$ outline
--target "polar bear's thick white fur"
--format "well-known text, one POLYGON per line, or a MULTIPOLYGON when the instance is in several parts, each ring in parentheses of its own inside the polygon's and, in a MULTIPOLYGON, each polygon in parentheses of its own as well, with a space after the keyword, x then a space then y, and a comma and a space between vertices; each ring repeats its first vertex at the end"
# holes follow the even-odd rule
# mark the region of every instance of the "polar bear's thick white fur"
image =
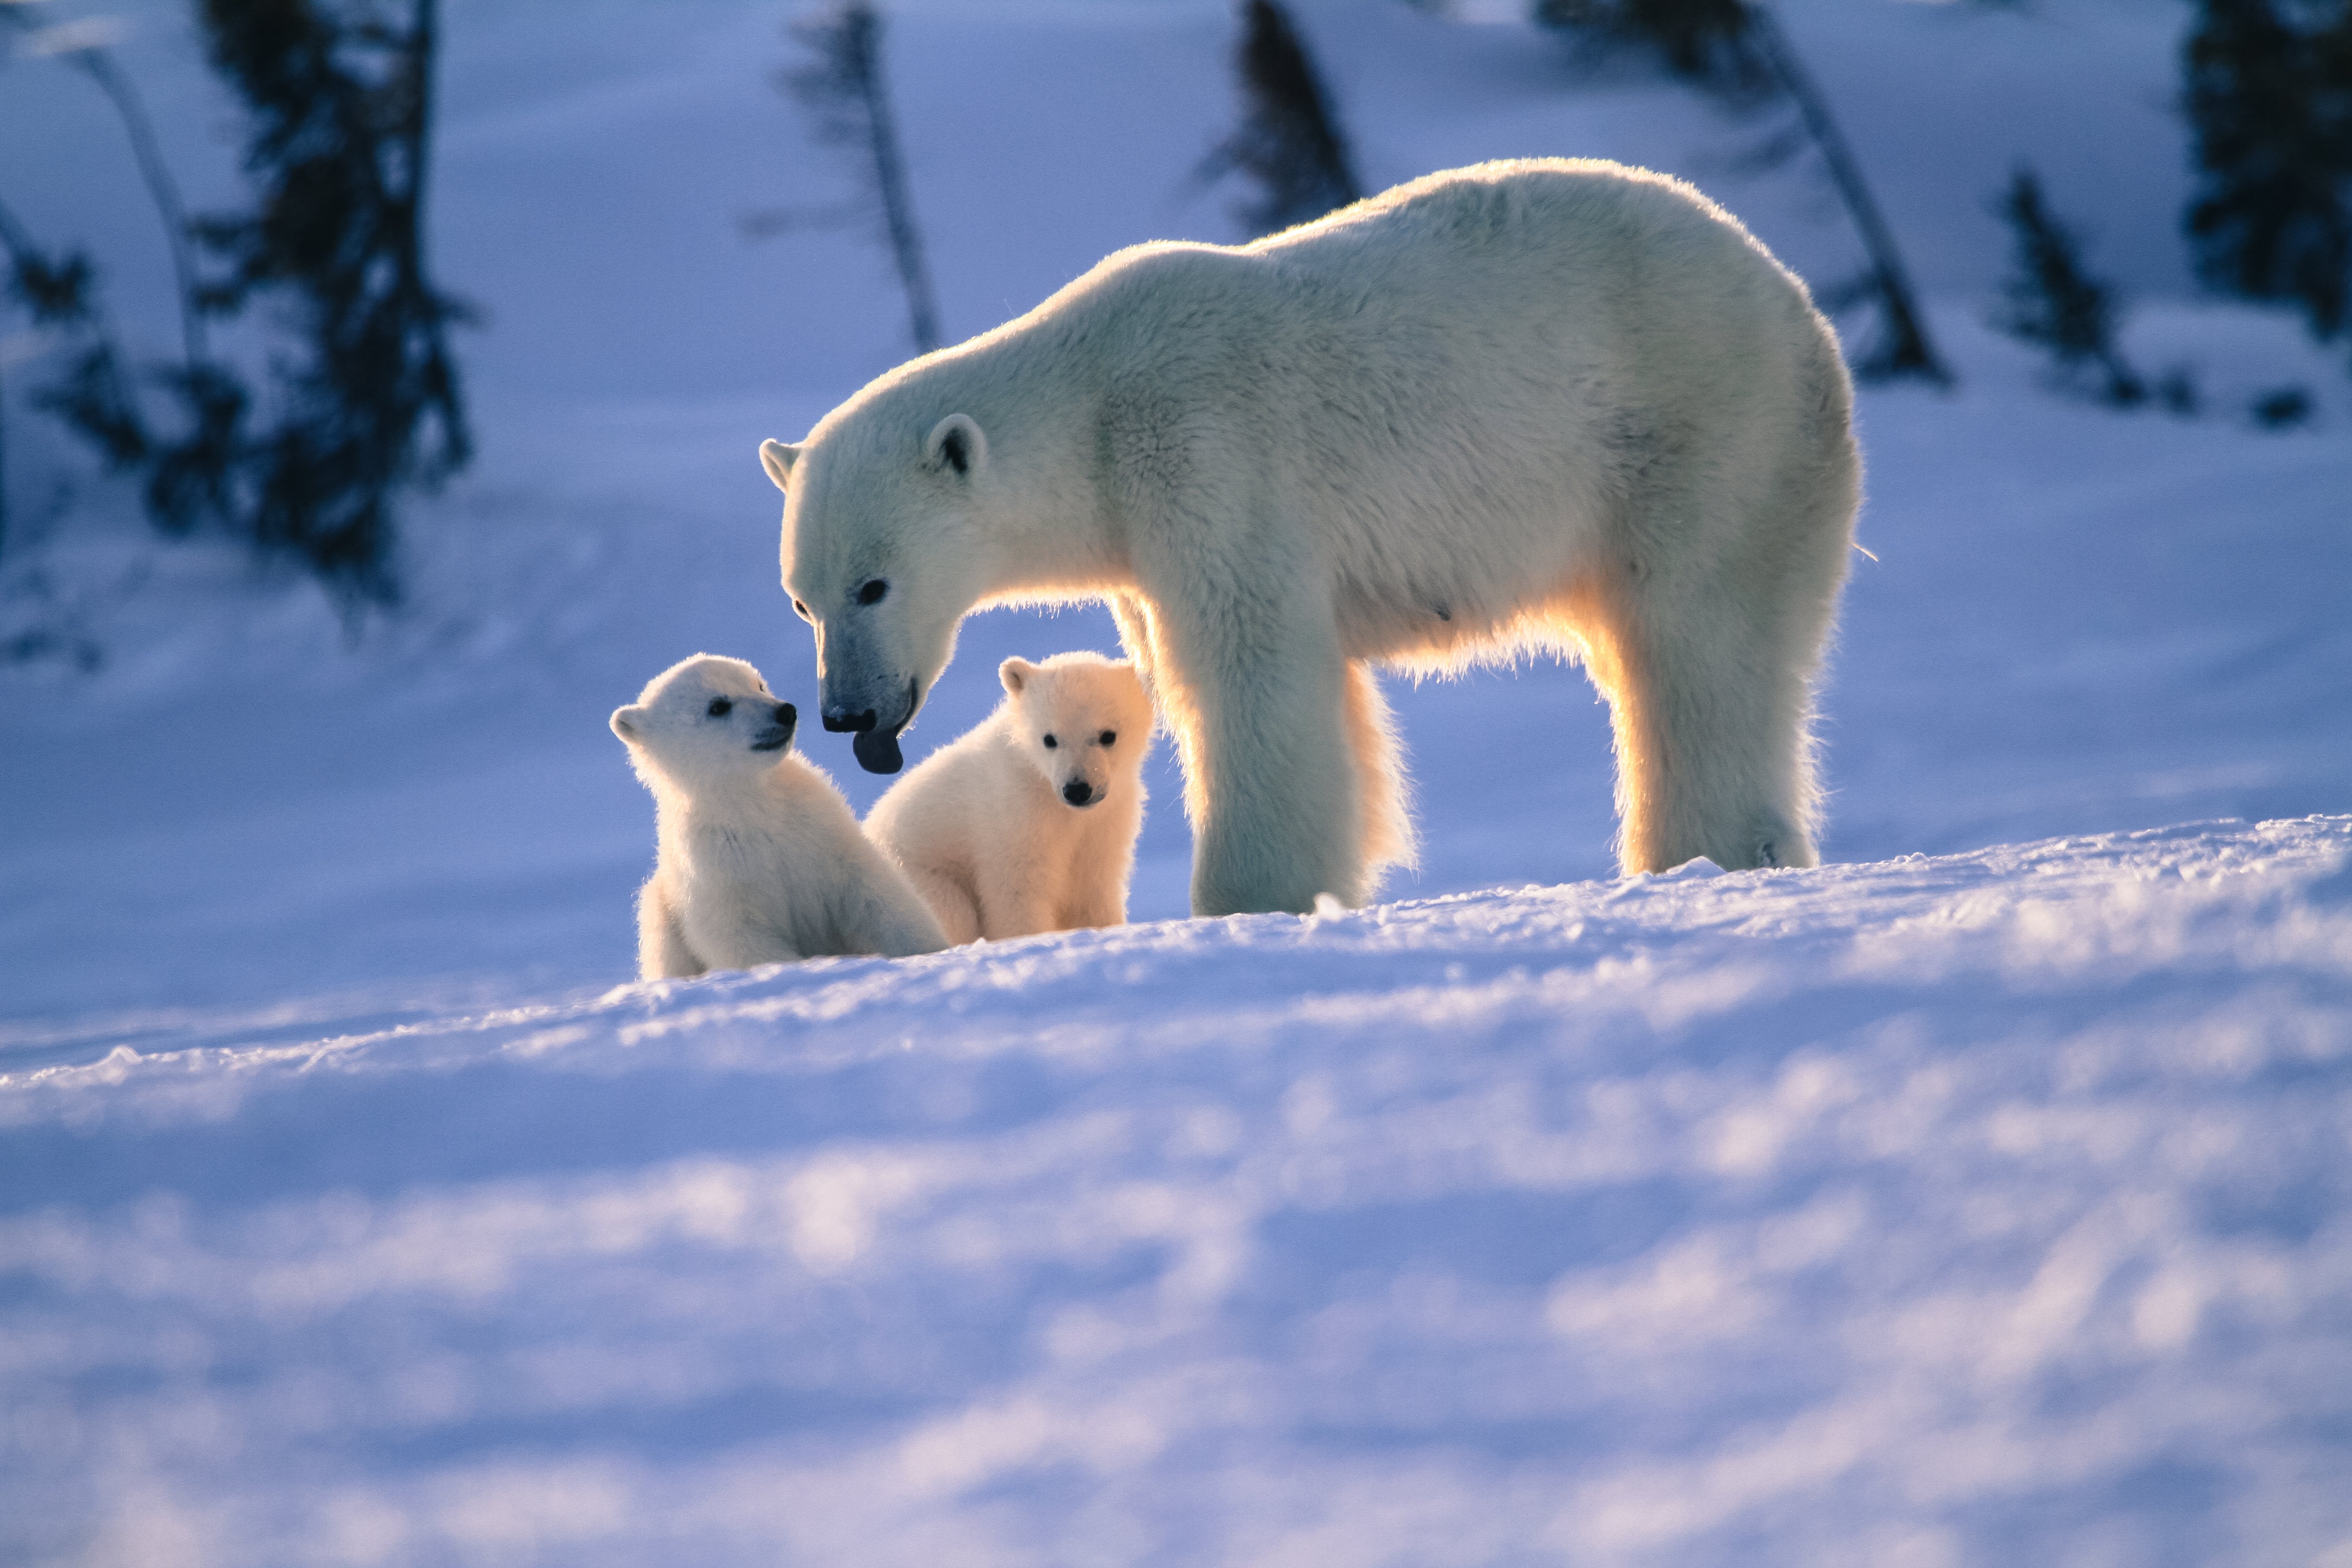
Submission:
MULTIPOLYGON (((1675 179, 1600 162, 1533 160, 1437 174, 1244 247, 1157 242, 1118 253, 1017 321, 888 373, 824 417, 800 447, 766 443, 762 460, 786 495, 781 557, 787 592, 817 629, 825 725, 858 733, 860 762, 883 772, 974 605, 1106 598, 1181 750, 1196 841, 1192 903, 1198 913, 1310 909, 1318 892, 1360 902, 1382 863, 1411 856, 1401 778, 1373 665, 1442 671, 1545 648, 1580 659, 1612 707, 1622 858, 1627 870, 1661 869, 1703 854, 1727 868, 1815 864, 1810 691, 1845 574, 1860 483, 1848 378, 1833 333, 1801 285, 1728 215, 1675 179)), ((1494 736, 1497 774, 1510 772, 1513 738, 1494 736)))
POLYGON ((1090 653, 1064 653, 1040 663, 1008 658, 999 668, 1006 698, 988 719, 926 759, 882 797, 866 817, 866 832, 906 872, 953 943, 1122 923, 1146 793, 1140 773, 1154 722, 1153 707, 1131 665, 1090 653))
POLYGON ((936 921, 898 868, 869 843, 840 792, 824 773, 790 751, 796 710, 772 697, 756 668, 740 660, 699 654, 665 671, 609 721, 657 805, 657 865, 639 896, 640 975, 650 980, 831 954, 908 955, 939 951, 946 945, 936 921))

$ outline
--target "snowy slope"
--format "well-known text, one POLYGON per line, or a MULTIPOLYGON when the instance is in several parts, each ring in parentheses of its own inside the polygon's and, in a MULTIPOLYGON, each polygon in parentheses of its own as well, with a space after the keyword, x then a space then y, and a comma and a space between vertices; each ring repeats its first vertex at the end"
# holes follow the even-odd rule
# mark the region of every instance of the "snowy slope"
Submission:
MULTIPOLYGON (((253 1005, 365 993, 390 1005, 533 996, 629 973, 628 896, 650 856, 650 814, 603 721, 656 669, 703 647, 752 658, 788 693, 813 685, 812 644, 774 588, 775 496, 750 454, 763 436, 792 435, 899 354, 903 316, 877 249, 848 233, 745 242, 736 220, 777 201, 833 199, 843 176, 765 78, 790 56, 772 6, 721 0, 641 7, 605 0, 560 28, 531 5, 467 10, 450 23, 434 237, 441 271, 487 311, 464 343, 483 457, 467 479, 413 515, 412 609, 352 647, 313 595, 251 593, 219 552, 155 551, 101 486, 37 548, 13 545, 0 577, 42 575, 59 618, 105 643, 109 664, 93 678, 42 664, 0 671, 8 817, 0 823, 0 1018, 58 1021, 105 1009, 253 1005)), ((2279 316, 2181 302, 2131 225, 2176 209, 2183 148, 2162 106, 2171 36, 2141 5, 2073 0, 2020 15, 1864 0, 1817 0, 1790 8, 1937 295, 1937 327, 1965 380, 1958 395, 1885 389, 1863 399, 1871 493, 1825 709, 1834 858, 1855 860, 2202 818, 2352 810, 2352 540, 2341 369, 2279 316), (2024 151, 2149 300, 2130 328, 2142 363, 2198 362, 2221 411, 2200 422, 2120 417, 2055 398, 2023 352, 1981 328, 2003 242, 1981 201, 2024 151), (2318 429, 2270 436, 2231 415, 2252 389, 2299 378, 2318 392, 2318 429), (2040 136, 2071 111, 2107 133, 2040 136)), ((914 7, 895 26, 892 64, 950 331, 977 331, 1028 305, 1112 247, 1158 234, 1230 238, 1224 193, 1199 191, 1190 172, 1231 121, 1222 4, 914 7)), ((1688 173, 1821 278, 1853 266, 1852 242, 1806 177, 1739 174, 1734 155, 1759 133, 1654 84, 1570 74, 1556 42, 1522 26, 1454 24, 1369 0, 1303 7, 1371 180, 1513 153, 1602 153, 1688 173)), ((1394 692, 1423 806, 1424 865, 1392 897, 1610 874, 1606 717, 1580 672, 1546 665, 1394 692)), ((127 317, 152 225, 85 83, 17 60, 0 104, 0 174, 28 224, 120 256, 127 317), (88 163, 26 157, 54 125, 88 163)), ((1105 615, 978 616, 909 745, 950 739, 994 702, 999 658, 1115 644, 1105 615)), ((178 10, 136 6, 125 50, 168 125, 219 124, 178 10)), ((1133 909, 1145 919, 1182 913, 1190 849, 1172 761, 1161 747, 1133 909)), ((233 195, 227 147, 185 133, 172 147, 197 205, 233 195)), ((811 747, 862 805, 879 791, 835 739, 811 747)), ((22 513, 40 424, 12 421, 22 513)))
POLYGON ((2345 1432, 2352 1415, 2352 818, 2205 826, 1866 866, 1481 893, 1332 918, 1244 917, 1024 941, 908 962, 834 961, 288 1044, 232 1025, 0 1080, 2 1408, 0 1553, 12 1561, 168 1563, 2313 1563, 2352 1551, 2345 1432))
MULTIPOLYGON (((1180 783, 1160 747, 1130 928, 965 952, 625 988, 652 815, 604 720, 655 670, 699 647, 752 658, 787 694, 814 685, 810 640, 774 587, 775 496, 751 458, 900 357, 903 318, 879 253, 854 234, 745 242, 743 214, 842 190, 766 74, 791 57, 766 0, 449 7, 433 233, 437 267, 488 320, 462 346, 483 452, 468 477, 412 514, 411 607, 352 640, 308 592, 255 588, 226 551, 153 548, 121 492, 89 481, 53 511, 59 454, 15 406, 0 620, 103 645, 95 674, 37 659, 0 673, 0 1561, 52 1563, 2352 1563, 2352 1236, 2346 1225, 2352 1082, 2352 424, 2341 366, 2284 317, 2193 300, 2172 234, 2187 164, 2167 98, 2179 7, 2105 0, 2003 7, 1793 0, 1781 6, 1877 178, 1962 385, 1864 393, 1870 498, 1823 711, 1833 807, 1822 871, 1611 881, 1607 722, 1580 673, 1549 665, 1393 690, 1420 791, 1424 864, 1362 915, 1186 922, 1180 783), (2023 155, 2139 300, 2127 346, 2145 366, 2194 361, 2215 404, 2200 420, 2117 416, 2053 395, 2029 355, 1983 329, 2004 241, 1981 204, 2023 155), (2255 431, 2244 398, 2299 380, 2318 395, 2314 428, 2255 431)), ((1234 235, 1190 171, 1232 121, 1222 0, 894 5, 891 65, 950 332, 991 326, 1127 242, 1234 235)), ((1633 76, 1577 77, 1536 31, 1364 0, 1298 0, 1372 182, 1498 154, 1602 153, 1692 176, 1818 280, 1854 264, 1817 184, 1739 166, 1759 132, 1633 76)), ((0 69, 0 191, 40 234, 97 245, 134 339, 168 343, 152 220, 85 83, 21 58, 0 69)), ((223 106, 173 0, 137 0, 124 45, 198 207, 235 195, 223 106)), ((997 658, 1113 644, 1104 615, 977 616, 910 747, 949 740, 994 702, 997 658)), ((879 791, 833 736, 807 740, 861 805, 879 791)), ((39 370, 6 344, 11 397, 39 370)))

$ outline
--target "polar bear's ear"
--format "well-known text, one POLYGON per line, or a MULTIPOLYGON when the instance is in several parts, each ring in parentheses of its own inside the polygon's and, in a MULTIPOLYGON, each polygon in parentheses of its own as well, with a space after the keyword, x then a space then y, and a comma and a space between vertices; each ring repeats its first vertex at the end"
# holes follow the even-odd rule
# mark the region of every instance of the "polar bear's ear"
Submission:
POLYGON ((610 724, 614 733, 625 742, 640 739, 640 725, 647 711, 642 706, 631 705, 616 710, 610 718, 610 724))
POLYGON ((1000 678, 1007 692, 1018 695, 1023 690, 1027 680, 1037 672, 1038 667, 1021 658, 1015 657, 1005 659, 1000 667, 1000 678))
POLYGON ((780 490, 789 489, 789 473, 801 454, 801 447, 772 439, 762 441, 760 450, 761 461, 769 476, 780 490))
POLYGON ((959 413, 949 416, 933 427, 926 441, 926 462, 935 470, 950 469, 960 475, 969 475, 984 466, 987 456, 987 441, 979 425, 970 416, 959 413))

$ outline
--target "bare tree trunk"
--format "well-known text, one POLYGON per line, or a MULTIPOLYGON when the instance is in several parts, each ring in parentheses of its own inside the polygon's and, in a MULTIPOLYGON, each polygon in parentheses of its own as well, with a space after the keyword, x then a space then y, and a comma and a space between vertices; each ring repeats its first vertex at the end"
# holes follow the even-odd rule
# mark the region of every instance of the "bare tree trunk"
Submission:
POLYGON ((1929 341, 1899 251, 1823 95, 1802 65, 1773 13, 1761 3, 1748 6, 1749 24, 1768 65, 1795 105, 1872 259, 1871 286, 1885 311, 1887 340, 1861 369, 1866 374, 1886 376, 1916 376, 1947 386, 1954 380, 1929 341))
POLYGON ((876 184, 884 209, 886 228, 908 304, 911 332, 919 352, 927 353, 940 347, 938 311, 907 184, 899 143, 883 78, 878 20, 870 7, 860 4, 851 12, 851 25, 860 29, 864 68, 859 77, 866 98, 876 184))
POLYGON ((191 371, 205 363, 208 356, 201 312, 197 308, 197 282, 188 238, 188 222, 177 188, 162 156, 153 128, 136 89, 101 48, 78 50, 73 62, 94 80, 113 104, 123 123, 145 184, 163 222, 178 291, 184 358, 191 371))
POLYGON ((880 17, 867 0, 848 0, 833 10, 793 24, 788 33, 815 57, 809 64, 778 72, 778 85, 812 112, 818 142, 851 149, 867 166, 859 173, 879 211, 868 205, 866 194, 838 208, 778 208, 754 216, 744 222, 747 234, 773 233, 802 226, 825 226, 879 218, 880 236, 891 250, 908 304, 912 336, 919 353, 940 346, 939 318, 883 71, 880 17))

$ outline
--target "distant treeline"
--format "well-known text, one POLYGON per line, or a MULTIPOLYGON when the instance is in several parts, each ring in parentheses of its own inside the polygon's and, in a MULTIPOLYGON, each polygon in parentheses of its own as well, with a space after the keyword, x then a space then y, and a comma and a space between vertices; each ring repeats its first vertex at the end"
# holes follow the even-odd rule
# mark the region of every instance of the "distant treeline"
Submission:
MULTIPOLYGON (((313 573, 348 610, 397 601, 398 499, 463 468, 473 449, 450 332, 469 312, 432 278, 425 246, 438 0, 194 0, 194 16, 212 67, 239 102, 248 206, 188 215, 139 94, 91 23, 39 26, 30 6, 0 4, 0 36, 87 76, 122 123, 173 261, 182 350, 176 362, 128 363, 106 310, 101 263, 82 248, 45 244, 0 197, 6 298, 46 340, 50 371, 25 400, 69 431, 106 469, 136 480, 147 517, 164 534, 217 531, 313 573), (207 324, 243 321, 242 354, 219 353, 207 324)), ((2352 0, 2196 0, 2181 51, 2181 99, 2199 177, 2182 226, 2197 274, 2218 291, 2294 307, 2322 342, 2352 331, 2352 0)), ((1819 290, 1829 309, 1872 308, 1878 331, 1855 362, 1862 374, 1948 382, 1896 244, 1824 92, 1765 0, 1532 0, 1535 19, 1590 50, 1645 52, 1665 70, 1748 113, 1782 116, 1762 143, 1767 163, 1811 153, 1836 191, 1867 259, 1854 278, 1819 290)), ((1252 236, 1310 220, 1363 195, 1337 99, 1280 0, 1241 0, 1234 59, 1242 118, 1193 172, 1203 184, 1238 176, 1253 187, 1234 216, 1252 236)), ((883 67, 884 22, 870 0, 844 0, 792 26, 807 58, 778 79, 814 116, 819 139, 852 151, 862 195, 837 208, 780 208, 745 220, 755 234, 814 223, 871 223, 895 258, 918 351, 939 346, 941 329, 883 67)), ((2194 376, 2182 366, 2148 377, 2119 348, 2120 294, 2093 274, 2034 171, 2021 166, 1993 205, 2017 240, 1998 324, 2050 352, 2065 379, 2116 406, 2197 407, 2194 376)), ((2283 387, 2257 401, 2257 418, 2292 424, 2310 408, 2302 390, 2283 387)), ((0 552, 10 543, 5 425, 0 425, 0 552)))

